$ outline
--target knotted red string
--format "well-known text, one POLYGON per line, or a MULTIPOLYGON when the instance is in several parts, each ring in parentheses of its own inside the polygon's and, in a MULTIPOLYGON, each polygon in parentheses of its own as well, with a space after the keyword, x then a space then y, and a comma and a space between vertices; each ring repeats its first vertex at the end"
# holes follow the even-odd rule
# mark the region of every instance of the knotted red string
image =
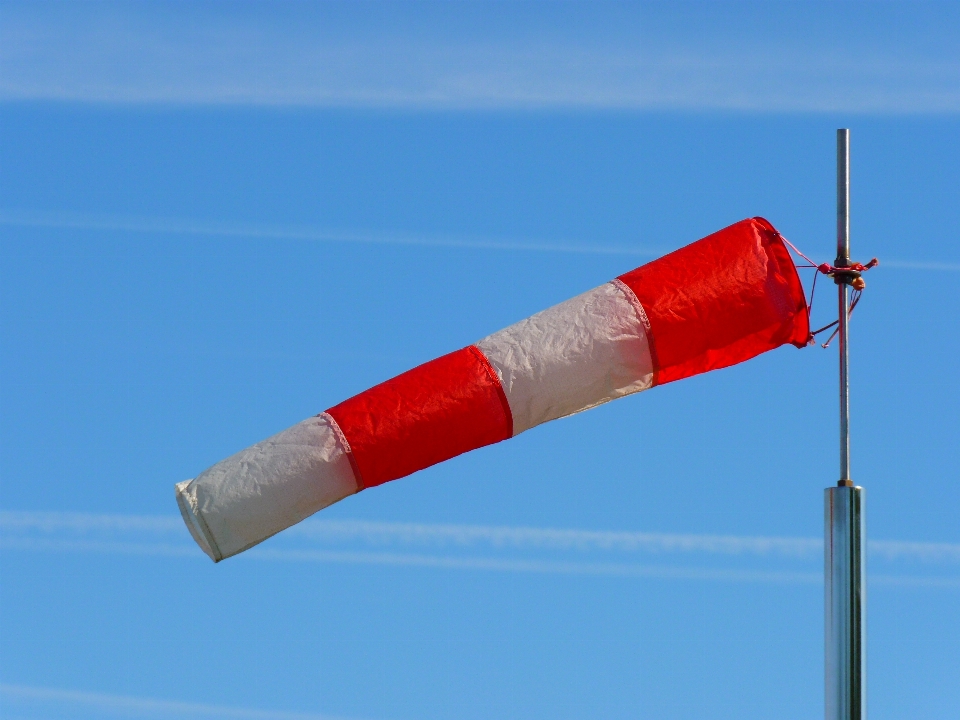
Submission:
MULTIPOLYGON (((812 309, 817 277, 821 274, 831 276, 843 283, 848 284, 853 288, 854 292, 848 312, 848 319, 859 302, 866 284, 860 274, 879 265, 879 260, 875 257, 866 264, 855 262, 845 267, 837 267, 828 263, 817 264, 801 251, 781 234, 776 234, 798 255, 807 261, 809 265, 798 265, 797 268, 811 268, 816 270, 811 290, 810 299, 808 303, 808 319, 812 309)), ((814 344, 816 335, 832 327, 839 325, 839 319, 811 333, 807 344, 814 344)), ((822 347, 827 348, 839 331, 837 327, 822 347)))

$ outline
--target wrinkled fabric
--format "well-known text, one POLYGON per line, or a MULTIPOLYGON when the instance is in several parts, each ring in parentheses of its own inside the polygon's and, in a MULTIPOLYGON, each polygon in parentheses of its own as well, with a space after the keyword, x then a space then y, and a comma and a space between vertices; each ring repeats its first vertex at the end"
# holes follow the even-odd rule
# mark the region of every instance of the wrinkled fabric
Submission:
POLYGON ((324 414, 303 421, 274 436, 223 460, 191 480, 176 485, 176 494, 181 513, 195 540, 214 561, 235 555, 357 491, 357 485, 341 433, 330 416, 324 414))
POLYGON ((646 311, 650 324, 651 347, 655 366, 655 384, 662 384, 741 362, 786 343, 802 348, 809 339, 807 307, 803 288, 789 253, 773 226, 761 217, 742 221, 623 275, 619 279, 631 288, 646 311))
POLYGON ((405 476, 468 451, 509 438, 512 434, 511 415, 498 380, 485 358, 475 347, 468 347, 419 366, 327 410, 337 420, 351 446, 361 488, 370 487, 405 476))
POLYGON ((585 410, 614 399, 649 388, 653 381, 653 369, 640 309, 630 289, 621 283, 610 282, 537 314, 483 339, 476 344, 496 370, 512 413, 514 435, 540 424, 585 410))

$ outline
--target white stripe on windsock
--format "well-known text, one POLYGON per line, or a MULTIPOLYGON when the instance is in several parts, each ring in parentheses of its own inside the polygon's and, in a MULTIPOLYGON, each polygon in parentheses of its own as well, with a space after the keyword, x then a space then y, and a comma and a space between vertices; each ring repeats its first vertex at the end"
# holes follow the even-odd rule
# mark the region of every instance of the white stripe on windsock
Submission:
POLYGON ((357 484, 348 456, 349 448, 333 417, 325 413, 303 421, 218 463, 191 480, 177 484, 176 493, 180 510, 194 538, 207 554, 215 561, 237 554, 326 507, 356 492, 357 484))
POLYGON ((617 398, 650 388, 653 383, 653 365, 645 326, 646 316, 632 290, 620 281, 612 281, 550 308, 483 339, 477 345, 497 373, 512 412, 514 436, 539 424, 585 410, 617 398))

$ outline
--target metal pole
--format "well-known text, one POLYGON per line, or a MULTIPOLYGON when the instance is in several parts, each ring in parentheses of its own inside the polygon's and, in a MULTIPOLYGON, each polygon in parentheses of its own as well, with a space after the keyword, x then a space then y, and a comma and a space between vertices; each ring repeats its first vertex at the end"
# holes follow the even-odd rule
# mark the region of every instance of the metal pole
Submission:
POLYGON ((866 593, 863 553, 865 541, 864 489, 860 487, 837 486, 825 489, 825 720, 864 720, 866 716, 865 630, 864 626, 866 593))
MULTIPOLYGON (((848 326, 849 304, 849 286, 847 282, 838 282, 839 296, 839 366, 840 388, 840 482, 848 487, 853 485, 850 475, 849 404, 849 341, 848 326)), ((849 220, 850 194, 849 151, 849 129, 838 129, 837 134, 837 255, 834 265, 838 267, 848 267, 850 263, 850 224, 849 220)))
MULTIPOLYGON (((825 720, 864 720, 866 716, 865 618, 866 594, 864 553, 865 537, 864 489, 855 486, 850 476, 849 433, 849 346, 848 341, 849 277, 837 275, 839 294, 840 414, 840 479, 835 487, 826 488, 825 497, 825 720)), ((834 265, 839 268, 850 266, 849 222, 849 130, 840 128, 837 132, 837 257, 834 265)))

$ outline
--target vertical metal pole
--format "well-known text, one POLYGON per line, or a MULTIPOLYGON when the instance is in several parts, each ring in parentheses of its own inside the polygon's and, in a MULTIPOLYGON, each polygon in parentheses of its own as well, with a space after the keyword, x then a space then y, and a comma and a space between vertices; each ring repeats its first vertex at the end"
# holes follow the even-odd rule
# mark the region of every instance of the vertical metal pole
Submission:
POLYGON ((836 486, 825 489, 825 716, 826 720, 865 720, 866 714, 865 631, 864 627, 866 593, 864 555, 865 534, 864 491, 861 487, 836 486))
MULTIPOLYGON (((849 304, 849 284, 841 281, 838 285, 839 293, 839 364, 840 386, 840 480, 844 485, 853 486, 850 476, 849 405, 849 341, 848 326, 849 304)), ((849 219, 850 195, 849 150, 849 129, 838 129, 837 134, 837 255, 834 265, 838 267, 848 267, 850 263, 850 223, 849 219)))
MULTIPOLYGON (((840 402, 840 479, 836 487, 826 488, 825 496, 825 720, 866 720, 865 624, 866 592, 864 553, 865 537, 864 489, 854 486, 850 476, 848 342, 849 288, 845 278, 838 278, 839 304, 840 402)), ((849 129, 840 129, 837 133, 837 252, 836 267, 848 267, 850 263, 849 222, 849 129)))

